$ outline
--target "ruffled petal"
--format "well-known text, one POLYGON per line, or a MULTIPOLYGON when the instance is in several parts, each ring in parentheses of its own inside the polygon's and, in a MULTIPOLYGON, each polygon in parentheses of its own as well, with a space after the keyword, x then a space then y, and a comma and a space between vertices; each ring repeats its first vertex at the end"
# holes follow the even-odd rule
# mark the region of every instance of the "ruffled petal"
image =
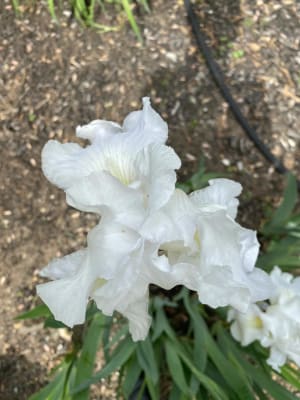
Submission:
POLYGON ((114 122, 103 120, 94 120, 88 124, 81 126, 76 127, 76 136, 84 139, 88 139, 92 143, 96 143, 99 145, 103 144, 110 139, 114 138, 118 134, 122 133, 123 131, 120 125, 114 122))
POLYGON ((57 186, 64 189, 73 184, 75 179, 83 174, 80 164, 76 163, 76 159, 80 158, 82 153, 82 149, 77 143, 70 143, 62 144, 55 140, 51 140, 47 142, 42 151, 42 169, 44 174, 48 180, 57 186))
POLYGON ((150 210, 157 210, 165 205, 175 190, 176 176, 175 170, 180 168, 181 162, 178 156, 172 148, 166 146, 156 145, 149 145, 149 159, 150 171, 148 180, 149 196, 149 206, 150 210))
POLYGON ((62 258, 58 258, 54 259, 45 267, 40 271, 39 275, 42 277, 49 278, 53 280, 58 279, 64 278, 68 278, 74 276, 78 271, 83 261, 86 256, 86 248, 81 250, 77 251, 66 256, 62 258))
POLYGON ((233 321, 231 325, 230 329, 232 336, 244 346, 248 345, 256 340, 260 340, 265 334, 263 324, 261 317, 262 313, 258 306, 254 304, 251 304, 246 313, 242 313, 237 311, 231 308, 228 313, 228 321, 233 321))
POLYGON ((189 290, 197 291, 198 287, 199 287, 198 283, 200 278, 199 276, 199 272, 196 266, 191 264, 186 263, 170 264, 169 260, 166 256, 162 255, 152 260, 153 264, 151 268, 148 269, 148 278, 149 282, 158 286, 166 290, 169 290, 178 285, 182 285, 186 286, 189 290))
POLYGON ((142 150, 137 156, 135 164, 135 168, 139 175, 141 181, 144 183, 145 199, 151 211, 157 210, 166 204, 174 191, 175 187, 176 177, 175 169, 179 168, 181 164, 180 160, 174 150, 166 146, 158 144, 152 144, 142 150))
POLYGON ((238 225, 238 239, 240 246, 240 252, 242 260, 243 269, 248 272, 252 271, 255 265, 258 256, 259 250, 259 241, 258 243, 256 232, 252 230, 243 228, 238 225))
POLYGON ((271 280, 269 275, 263 270, 258 268, 254 268, 252 272, 245 274, 245 279, 248 288, 251 294, 251 301, 254 302, 262 301, 268 299, 273 296, 275 288, 271 280))
POLYGON ((192 215, 193 208, 190 203, 189 198, 182 190, 175 189, 172 194, 170 199, 166 205, 161 209, 149 215, 140 229, 141 235, 151 241, 154 241, 160 244, 160 248, 164 249, 172 247, 178 242, 181 251, 182 247, 193 248, 195 240, 194 236, 196 228, 196 220, 195 215, 192 215))
POLYGON ((44 147, 42 153, 42 166, 44 174, 51 182, 65 190, 77 183, 77 180, 87 176, 92 173, 105 171, 119 179, 122 183, 127 184, 135 180, 135 173, 133 165, 135 158, 135 154, 131 154, 123 150, 123 143, 119 142, 114 147, 110 142, 105 146, 92 145, 82 148, 78 145, 74 143, 70 143, 62 144, 51 139, 44 147))
POLYGON ((95 279, 94 271, 89 265, 87 256, 85 257, 77 273, 70 277, 57 280, 43 284, 37 285, 37 293, 49 308, 53 314, 55 319, 62 322, 67 326, 72 327, 76 324, 82 324, 85 320, 85 313, 90 291, 95 279))
POLYGON ((98 308, 106 315, 112 315, 114 311, 118 311, 123 315, 128 318, 130 331, 134 340, 144 340, 149 330, 151 319, 148 313, 148 287, 149 283, 145 277, 144 271, 145 256, 143 253, 143 245, 142 241, 138 241, 136 248, 130 254, 128 251, 128 256, 119 267, 114 270, 113 276, 101 287, 92 293, 92 297, 96 303, 98 308))
POLYGON ((127 308, 123 310, 118 310, 129 320, 129 331, 132 336, 133 341, 143 340, 147 337, 150 327, 152 319, 148 313, 148 306, 149 300, 148 287, 144 294, 139 297, 134 299, 131 303, 129 303, 127 308))
POLYGON ((213 308, 222 307, 230 305, 240 311, 244 313, 247 309, 251 300, 250 292, 246 285, 235 280, 230 267, 216 265, 214 271, 201 277, 199 281, 197 290, 200 302, 208 305, 213 308))
POLYGON ((127 139, 135 139, 136 144, 139 148, 143 148, 151 143, 165 143, 167 139, 168 135, 168 127, 166 123, 151 106, 149 97, 143 97, 143 109, 140 111, 135 111, 129 114, 125 119, 123 123, 123 130, 128 134, 127 139))
POLYGON ((225 209, 227 214, 232 218, 235 219, 237 214, 237 209, 239 202, 235 197, 239 196, 242 190, 242 186, 238 183, 234 181, 227 179, 221 178, 208 181, 210 186, 203 189, 199 190, 195 192, 190 195, 191 200, 197 208, 205 208, 214 210, 217 206, 225 209))
POLYGON ((138 226, 144 218, 144 201, 142 193, 129 187, 125 186, 117 179, 106 172, 97 172, 92 174, 77 181, 77 183, 66 190, 68 204, 82 211, 95 212, 101 214, 103 213, 103 207, 109 208, 114 215, 116 215, 119 221, 130 226, 138 226))
MULTIPOLYGON (((107 280, 116 278, 122 288, 123 283, 120 274, 124 269, 129 268, 128 279, 130 282, 130 274, 133 274, 133 267, 138 268, 141 261, 141 255, 143 243, 138 233, 124 225, 118 223, 110 219, 111 216, 104 215, 99 225, 96 226, 88 235, 88 240, 89 258, 90 262, 97 270, 98 276, 107 280)), ((108 307, 112 306, 112 302, 108 307)))
POLYGON ((275 347, 271 347, 269 359, 268 357, 267 362, 274 370, 280 372, 280 367, 284 365, 286 363, 287 357, 285 354, 275 347))

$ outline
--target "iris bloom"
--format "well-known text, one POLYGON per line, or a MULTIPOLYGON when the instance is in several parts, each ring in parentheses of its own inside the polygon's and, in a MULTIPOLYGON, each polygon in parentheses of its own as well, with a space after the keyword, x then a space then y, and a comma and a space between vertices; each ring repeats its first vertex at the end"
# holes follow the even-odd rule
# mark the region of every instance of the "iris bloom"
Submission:
POLYGON ((263 313, 259 306, 255 304, 251 304, 246 312, 242 313, 232 308, 228 311, 228 321, 232 323, 230 328, 232 336, 244 346, 248 345, 256 340, 261 340, 267 333, 264 329, 262 318, 263 313))
POLYGON ((62 144, 56 141, 49 141, 42 151, 42 165, 44 173, 51 182, 65 190, 68 203, 79 210, 97 212, 101 217, 99 224, 89 232, 86 248, 51 263, 42 271, 42 275, 53 280, 37 287, 38 293, 57 319, 70 326, 84 322, 86 307, 89 299, 93 299, 104 314, 111 315, 116 310, 128 318, 130 331, 134 340, 144 339, 148 332, 151 319, 148 313, 148 286, 153 283, 167 290, 180 284, 198 292, 200 301, 213 307, 231 305, 244 312, 252 301, 261 300, 268 297, 269 282, 266 273, 254 268, 259 246, 255 232, 241 227, 235 220, 241 187, 238 183, 224 179, 211 181, 210 186, 187 196, 184 192, 175 189, 176 169, 180 167, 180 161, 174 150, 164 144, 167 138, 167 125, 151 107, 149 99, 143 98, 143 110, 133 112, 126 117, 122 126, 109 121, 98 120, 77 129, 77 136, 92 143, 84 148, 75 143, 62 144))
POLYGON ((144 226, 144 234, 151 239, 161 243, 160 247, 165 255, 165 264, 170 264, 173 278, 178 281, 181 277, 182 283, 190 289, 198 292, 200 302, 215 308, 230 305, 241 311, 246 311, 251 302, 265 299, 270 295, 271 285, 268 275, 263 271, 254 267, 259 249, 259 245, 254 231, 243 228, 234 220, 236 216, 238 203, 237 197, 241 191, 241 185, 228 179, 216 179, 209 182, 210 186, 195 192, 188 196, 182 190, 176 190, 166 206, 157 213, 148 219, 144 226))
POLYGON ((180 160, 172 148, 163 145, 167 138, 167 125, 151 107, 149 99, 143 98, 143 111, 135 111, 127 116, 122 127, 115 123, 107 121, 94 121, 87 125, 77 129, 77 137, 90 140, 91 144, 84 148, 74 143, 62 144, 56 141, 49 141, 45 146, 42 153, 42 164, 44 173, 50 181, 65 190, 69 204, 83 211, 93 211, 101 215, 101 220, 98 226, 89 233, 87 248, 50 263, 41 273, 54 281, 37 286, 37 292, 53 313, 55 318, 70 326, 84 322, 86 306, 89 299, 93 299, 104 314, 111 315, 116 309, 129 319, 129 327, 135 341, 146 337, 149 328, 150 318, 147 312, 148 306, 148 289, 149 283, 166 281, 166 288, 170 287, 166 270, 156 267, 153 261, 158 257, 159 243, 148 241, 140 235, 139 228, 148 217, 167 202, 174 190, 176 178, 175 169, 180 167, 180 160))
POLYGON ((300 278, 295 278, 290 274, 284 273, 276 266, 270 275, 274 287, 268 303, 264 303, 257 305, 252 305, 246 314, 242 314, 234 310, 230 310, 229 315, 229 320, 233 321, 231 328, 231 332, 234 338, 242 343, 242 345, 247 345, 255 340, 259 340, 262 346, 270 348, 270 355, 267 361, 275 370, 280 370, 280 368, 288 359, 293 361, 300 367, 300 278))
POLYGON ((143 110, 130 113, 125 119, 122 127, 114 122, 99 120, 94 121, 82 127, 78 127, 76 133, 79 138, 87 139, 92 143, 84 148, 75 143, 61 143, 51 139, 45 146, 42 153, 42 166, 44 174, 52 183, 65 190, 68 204, 82 211, 92 211, 102 215, 103 208, 109 208, 115 215, 119 222, 135 227, 142 223, 147 214, 162 207, 168 200, 173 192, 176 179, 175 169, 179 169, 181 162, 174 150, 164 144, 167 139, 168 131, 167 125, 162 119, 152 108, 148 98, 143 98, 143 110))

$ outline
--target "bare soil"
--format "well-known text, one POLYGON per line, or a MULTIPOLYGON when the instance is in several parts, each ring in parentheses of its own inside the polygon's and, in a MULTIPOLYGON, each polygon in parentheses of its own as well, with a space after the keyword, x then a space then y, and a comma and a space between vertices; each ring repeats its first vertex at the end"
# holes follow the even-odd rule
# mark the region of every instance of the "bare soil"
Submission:
MULTIPOLYGON (((0 336, 0 400, 23 400, 44 385, 52 368, 69 347, 70 333, 64 330, 43 330, 41 322, 19 322, 12 318, 39 303, 35 291, 39 270, 54 257, 65 255, 84 245, 87 231, 96 223, 93 215, 80 213, 66 205, 63 193, 49 183, 42 174, 40 166, 40 152, 47 140, 54 138, 64 142, 73 141, 76 126, 98 118, 121 122, 130 111, 140 108, 142 96, 150 95, 153 106, 169 123, 169 142, 182 158, 183 164, 178 176, 183 181, 197 170, 199 159, 205 157, 208 170, 223 173, 241 182, 244 187, 239 218, 244 225, 257 229, 262 222, 266 211, 279 202, 284 181, 257 151, 236 122, 214 83, 197 48, 187 20, 182 1, 152 0, 151 15, 139 10, 138 20, 144 36, 144 46, 139 43, 122 15, 112 13, 110 9, 96 17, 100 23, 123 26, 117 31, 101 35, 94 30, 84 29, 67 15, 61 16, 59 24, 52 22, 43 2, 36 2, 35 6, 27 9, 18 20, 8 0, 0 3, 0 83, 1 237, 0 293, 1 313, 0 336)), ((245 114, 260 136, 294 173, 299 175, 300 109, 300 4, 295 0, 274 0, 270 2, 259 0, 204 0, 195 4, 197 13, 226 77, 227 82, 245 114)), ((101 383, 94 391, 94 398, 115 399, 113 384, 101 383)))

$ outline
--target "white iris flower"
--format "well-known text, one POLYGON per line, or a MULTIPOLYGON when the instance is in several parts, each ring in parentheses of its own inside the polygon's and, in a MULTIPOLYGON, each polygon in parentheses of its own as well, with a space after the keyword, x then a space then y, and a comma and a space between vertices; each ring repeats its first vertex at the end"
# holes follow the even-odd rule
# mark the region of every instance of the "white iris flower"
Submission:
POLYGON ((133 227, 138 226, 148 213, 158 209, 166 203, 173 192, 176 179, 175 169, 179 169, 181 162, 174 150, 164 144, 167 139, 168 130, 167 125, 151 107, 149 98, 143 98, 143 110, 130 113, 125 119, 122 127, 113 122, 100 120, 94 121, 87 125, 77 128, 77 137, 90 140, 91 144, 84 148, 74 143, 67 143, 63 144, 51 139, 45 146, 42 153, 42 166, 44 174, 52 183, 65 190, 67 197, 67 202, 72 206, 83 211, 91 211, 102 214, 103 207, 107 207, 115 214, 119 221, 133 227))
POLYGON ((270 294, 271 286, 269 277, 265 272, 254 267, 259 248, 255 232, 241 227, 234 219, 237 213, 238 200, 235 198, 241 193, 241 185, 228 179, 216 179, 209 182, 211 186, 195 192, 188 196, 182 190, 176 190, 166 206, 147 220, 144 226, 144 235, 160 243, 160 248, 164 251, 166 260, 171 266, 171 275, 177 282, 180 276, 185 281, 181 282, 190 289, 198 292, 200 302, 215 308, 230 305, 241 311, 246 311, 251 302, 266 299, 270 294))
POLYGON ((231 309, 228 316, 229 320, 233 322, 231 326, 231 333, 236 340, 240 341, 242 345, 247 345, 255 340, 259 340, 262 346, 270 348, 270 355, 267 361, 275 370, 280 370, 280 368, 288 359, 293 361, 300 367, 300 277, 295 278, 290 274, 284 273, 276 266, 270 275, 273 286, 273 292, 268 304, 264 303, 257 305, 252 305, 247 312, 243 314, 231 309))
POLYGON ((157 269, 153 261, 158 258, 159 244, 148 241, 140 235, 139 230, 145 219, 168 201, 174 190, 176 178, 175 169, 180 168, 180 160, 172 148, 163 145, 167 138, 167 125, 151 107, 149 99, 143 98, 143 111, 133 112, 126 117, 122 127, 115 123, 107 121, 94 121, 87 125, 77 129, 77 136, 90 140, 91 144, 84 148, 74 143, 62 144, 56 141, 49 141, 43 149, 42 158, 43 172, 49 180, 66 191, 68 204, 84 211, 92 211, 102 214, 100 224, 89 233, 87 248, 52 262, 42 271, 41 275, 54 280, 38 286, 37 292, 54 314, 55 318, 70 326, 84 322, 86 306, 89 299, 93 299, 104 314, 111 315, 116 309, 129 319, 129 327, 134 340, 144 339, 147 335, 151 319, 148 314, 148 287, 150 283, 163 280, 170 286, 166 270, 157 269))
POLYGON ((262 315, 263 313, 259 306, 255 304, 251 304, 246 312, 242 313, 232 308, 228 312, 228 321, 232 322, 230 329, 232 336, 244 346, 248 345, 256 340, 260 340, 268 333, 264 331, 264 326, 262 320, 262 315))
POLYGON ((267 275, 254 267, 259 247, 255 232, 244 228, 235 222, 241 185, 226 179, 210 180, 210 186, 187 196, 184 192, 175 189, 176 176, 175 169, 180 168, 180 161, 174 150, 164 144, 167 138, 167 125, 151 107, 149 99, 143 98, 143 110, 133 112, 126 117, 122 127, 114 122, 98 120, 77 129, 77 137, 90 140, 91 144, 84 148, 74 143, 63 144, 52 140, 45 145, 42 154, 42 165, 44 173, 51 182, 65 190, 68 203, 79 210, 97 212, 101 217, 100 223, 88 233, 86 248, 52 262, 40 274, 53 280, 37 286, 37 292, 53 313, 56 319, 70 326, 84 322, 87 303, 92 298, 105 315, 112 315, 116 310, 128 318, 130 331, 134 340, 141 340, 146 337, 151 321, 148 311, 148 289, 151 282, 167 290, 179 284, 198 292, 200 301, 213 307, 230 305, 241 311, 246 311, 250 302, 269 298, 270 283, 267 275))

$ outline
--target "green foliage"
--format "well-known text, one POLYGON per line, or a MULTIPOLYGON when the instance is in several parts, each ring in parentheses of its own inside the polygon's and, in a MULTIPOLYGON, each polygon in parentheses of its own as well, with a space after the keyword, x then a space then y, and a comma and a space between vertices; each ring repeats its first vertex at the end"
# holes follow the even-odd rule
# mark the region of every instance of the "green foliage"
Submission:
POLYGON ((17 15, 19 15, 20 9, 19 10, 20 5, 18 0, 12 0, 12 5, 14 10, 17 15))
POLYGON ((222 178, 220 177, 225 177, 225 173, 216 173, 206 172, 205 162, 205 158, 201 158, 198 166, 198 170, 186 181, 183 183, 178 183, 177 182, 176 187, 186 192, 187 193, 189 193, 195 190, 198 190, 208 185, 208 181, 211 179, 222 178))
POLYGON ((158 369, 156 360, 154 352, 153 344, 149 337, 147 337, 144 341, 138 342, 138 343, 136 347, 137 358, 139 363, 146 375, 153 383, 153 384, 157 384, 157 383, 159 379, 159 369, 158 369))
POLYGON ((263 241, 266 243, 265 250, 258 259, 257 266, 269 271, 277 264, 282 270, 288 271, 300 268, 300 213, 294 211, 298 201, 297 183, 296 178, 292 175, 288 173, 286 188, 284 192, 282 201, 278 208, 273 214, 269 220, 265 223, 260 232, 263 241))
MULTIPOLYGON (((258 398, 267 398, 271 395, 274 400, 287 400, 296 399, 296 396, 284 387, 282 377, 297 389, 299 385, 298 381, 299 375, 298 371, 289 366, 285 367, 281 378, 275 382, 272 378, 272 371, 265 361, 265 353, 258 350, 253 345, 243 348, 232 339, 228 332, 228 326, 226 322, 219 319, 209 328, 200 311, 201 306, 198 302, 186 289, 182 289, 181 297, 189 318, 189 327, 186 334, 180 337, 172 327, 166 314, 165 309, 167 303, 161 298, 153 299, 152 305, 154 320, 151 333, 145 342, 133 343, 128 336, 122 340, 107 365, 90 379, 75 389, 73 394, 120 368, 122 379, 121 392, 125 399, 129 398, 138 379, 142 373, 143 378, 140 388, 140 394, 147 387, 149 393, 152 400, 161 399, 158 389, 158 378, 167 372, 171 383, 169 399, 189 399, 254 400, 258 398), (196 338, 196 330, 201 333, 200 346, 196 338), (159 348, 159 352, 154 351, 159 348)), ((211 315, 206 319, 215 319, 216 315, 211 315)))
POLYGON ((187 289, 183 288, 177 297, 178 311, 184 309, 189 322, 185 334, 178 335, 167 314, 170 302, 162 297, 156 297, 152 301, 153 322, 150 335, 145 341, 134 343, 131 339, 125 325, 120 324, 122 335, 119 330, 111 336, 108 360, 100 371, 94 372, 94 365, 97 349, 104 347, 105 338, 104 334, 111 321, 98 312, 91 317, 86 327, 81 347, 68 354, 54 372, 52 381, 38 393, 32 396, 29 400, 88 400, 90 385, 110 376, 115 370, 120 372, 121 380, 120 391, 125 400, 129 398, 138 380, 142 380, 139 388, 140 396, 147 387, 151 400, 160 400, 159 381, 165 378, 169 383, 169 394, 167 398, 184 400, 193 399, 244 400, 267 399, 271 397, 275 400, 294 400, 298 397, 285 387, 287 382, 299 391, 300 372, 289 364, 284 367, 281 375, 274 380, 274 373, 265 361, 265 350, 258 345, 243 348, 230 337, 227 322, 211 309, 205 309, 187 289))
POLYGON ((16 319, 23 320, 28 319, 32 319, 42 317, 49 317, 52 315, 48 307, 44 304, 39 304, 41 305, 38 305, 32 309, 17 316, 16 319))
POLYGON ((231 53, 233 58, 235 59, 239 59, 243 57, 244 57, 245 53, 244 50, 240 49, 238 50, 232 51, 232 53, 231 53))
MULTIPOLYGON (((86 324, 79 338, 75 339, 73 333, 73 347, 71 352, 67 353, 61 363, 57 366, 53 372, 53 377, 49 384, 44 387, 40 392, 30 397, 30 400, 89 400, 89 384, 74 393, 74 387, 79 387, 85 381, 89 379, 93 376, 95 359, 104 332, 104 328, 106 324, 106 317, 98 311, 96 311, 92 303, 87 312, 86 324)), ((57 328, 65 325, 57 321, 53 320, 58 325, 47 323, 48 320, 53 317, 46 306, 37 306, 32 310, 17 317, 19 319, 36 318, 44 316, 46 318, 45 323, 45 327, 57 328)))
MULTIPOLYGON (((68 0, 68 2, 64 3, 53 0, 47 0, 47 6, 52 19, 57 22, 58 20, 58 13, 62 12, 62 7, 65 9, 71 10, 72 14, 82 25, 94 28, 103 33, 119 29, 119 27, 107 26, 96 22, 96 16, 98 12, 106 12, 105 4, 113 4, 116 14, 122 8, 130 24, 132 29, 140 42, 143 41, 141 32, 133 12, 134 1, 130 0, 92 0, 88 1, 84 0, 68 0)), ((11 0, 16 14, 20 16, 22 0, 11 0)), ((146 12, 150 12, 150 9, 147 0, 140 0, 136 3, 146 12)), ((27 2, 23 0, 23 4, 27 2)))
POLYGON ((122 1, 122 5, 132 28, 133 30, 140 42, 142 42, 142 37, 140 31, 140 30, 137 24, 134 16, 132 12, 131 7, 129 0, 120 0, 122 1))
POLYGON ((286 188, 283 195, 283 199, 280 205, 271 218, 264 226, 262 232, 267 235, 273 235, 277 233, 280 234, 284 232, 286 228, 287 229, 294 227, 296 228, 296 225, 291 222, 293 212, 295 208, 298 198, 297 187, 297 183, 296 178, 291 174, 287 174, 287 183, 286 188))
POLYGON ((71 398, 67 395, 68 380, 69 374, 73 364, 73 360, 72 359, 68 360, 64 360, 59 366, 56 370, 56 373, 52 381, 39 392, 28 399, 30 400, 67 400, 71 398))
MULTIPOLYGON (((104 323, 105 318, 102 314, 98 313, 93 317, 87 330, 80 354, 77 360, 76 373, 74 383, 75 386, 79 385, 82 381, 88 379, 92 376, 94 369, 94 365, 98 348, 100 343, 103 332, 102 327, 104 323)), ((73 396, 73 400, 89 400, 89 387, 87 389, 73 396)))
POLYGON ((52 18, 52 19, 56 21, 57 20, 55 11, 55 7, 54 0, 47 0, 48 7, 50 14, 52 18))

